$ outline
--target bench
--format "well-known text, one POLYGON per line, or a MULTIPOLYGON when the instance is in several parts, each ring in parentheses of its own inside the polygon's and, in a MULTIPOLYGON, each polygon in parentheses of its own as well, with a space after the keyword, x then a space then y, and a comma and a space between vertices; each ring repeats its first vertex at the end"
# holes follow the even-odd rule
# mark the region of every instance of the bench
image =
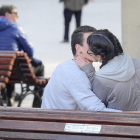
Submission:
POLYGON ((16 108, 0 107, 0 139, 6 139, 4 140, 10 139, 19 140, 17 139, 23 140, 21 139, 28 140, 26 139, 35 140, 35 139, 42 140, 50 139, 57 140, 132 140, 140 138, 140 114, 117 113, 101 112, 80 111, 60 110, 38 109, 34 108, 30 109, 24 108, 16 108))
POLYGON ((45 87, 48 82, 49 78, 41 77, 37 77, 34 73, 33 67, 32 66, 30 62, 30 60, 27 54, 28 53, 20 52, 0 51, 0 82, 5 84, 10 83, 14 83, 12 84, 19 83, 21 84, 21 92, 20 99, 18 104, 18 108, 20 106, 24 98, 29 94, 33 94, 37 97, 40 104, 41 104, 41 99, 38 93, 41 90, 45 87), (32 90, 31 87, 32 86, 36 87, 36 90, 32 90), (23 84, 26 84, 26 86, 23 86, 23 84))

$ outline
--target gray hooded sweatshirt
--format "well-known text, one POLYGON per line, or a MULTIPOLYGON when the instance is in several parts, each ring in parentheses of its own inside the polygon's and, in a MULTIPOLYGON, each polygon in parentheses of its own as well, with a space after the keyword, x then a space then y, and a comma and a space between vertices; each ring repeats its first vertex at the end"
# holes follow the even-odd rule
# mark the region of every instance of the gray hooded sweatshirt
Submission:
POLYGON ((106 106, 108 108, 116 109, 126 111, 131 111, 140 110, 140 60, 137 58, 132 58, 128 55, 125 53, 123 54, 115 57, 111 60, 97 72, 95 72, 95 70, 91 63, 87 64, 80 69, 85 72, 92 83, 93 92, 97 95, 106 106))

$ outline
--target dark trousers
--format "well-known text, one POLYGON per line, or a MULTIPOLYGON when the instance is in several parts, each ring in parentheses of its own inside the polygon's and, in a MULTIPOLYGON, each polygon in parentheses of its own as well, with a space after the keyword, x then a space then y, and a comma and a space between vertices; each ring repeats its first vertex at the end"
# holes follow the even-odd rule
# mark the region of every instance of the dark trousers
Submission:
POLYGON ((7 106, 12 106, 10 99, 11 99, 12 95, 15 91, 15 87, 14 84, 6 84, 6 88, 7 90, 5 94, 6 94, 7 98, 7 106))
MULTIPOLYGON (((40 64, 39 62, 38 64, 32 61, 31 60, 32 67, 33 65, 34 72, 36 76, 44 76, 44 66, 40 60, 40 64)), ((7 105, 10 106, 11 106, 11 104, 10 100, 12 96, 12 92, 13 94, 15 87, 14 89, 14 84, 6 84, 7 94, 6 94, 8 102, 7 105)), ((34 96, 33 107, 40 107, 40 104, 38 104, 38 99, 39 98, 35 97, 34 96)), ((42 89, 39 93, 40 97, 43 95, 43 91, 42 89)), ((37 89, 37 87, 35 87, 35 92, 37 89)))
POLYGON ((64 14, 65 26, 64 39, 65 40, 69 40, 69 26, 73 13, 75 15, 76 23, 76 27, 78 28, 81 24, 81 15, 82 11, 81 10, 79 11, 73 11, 66 9, 64 9, 64 14))
MULTIPOLYGON (((41 63, 37 64, 32 61, 31 60, 32 67, 33 65, 34 72, 36 76, 44 76, 44 66, 41 61, 39 62, 41 63)), ((35 96, 34 98, 32 107, 40 108, 41 106, 41 104, 39 102, 37 97, 35 96)), ((41 98, 43 94, 43 89, 38 92, 38 93, 41 98)), ((38 89, 36 86, 34 90, 37 91, 38 89)))

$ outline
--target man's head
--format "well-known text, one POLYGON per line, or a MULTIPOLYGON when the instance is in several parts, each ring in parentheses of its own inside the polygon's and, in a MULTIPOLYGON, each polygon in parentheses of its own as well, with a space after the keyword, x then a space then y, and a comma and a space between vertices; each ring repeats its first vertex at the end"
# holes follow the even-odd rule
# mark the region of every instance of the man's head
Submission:
POLYGON ((18 17, 17 12, 17 8, 13 5, 2 5, 0 8, 0 16, 4 16, 10 19, 14 22, 17 23, 17 19, 18 17))
POLYGON ((78 55, 82 57, 83 58, 88 58, 86 57, 90 55, 87 54, 88 47, 87 40, 88 36, 94 32, 95 30, 96 32, 96 29, 90 26, 80 26, 80 27, 76 29, 73 33, 71 37, 71 42, 72 52, 74 56, 78 55))

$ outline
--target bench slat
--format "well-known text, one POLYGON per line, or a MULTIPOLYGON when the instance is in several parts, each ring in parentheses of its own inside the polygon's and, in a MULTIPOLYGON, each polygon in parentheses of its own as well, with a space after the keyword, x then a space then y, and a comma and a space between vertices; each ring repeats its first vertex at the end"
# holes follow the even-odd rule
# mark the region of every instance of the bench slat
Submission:
POLYGON ((32 68, 32 65, 30 64, 26 64, 22 63, 20 64, 21 68, 32 68))
POLYGON ((31 77, 26 77, 27 81, 31 82, 32 83, 36 83, 37 84, 38 83, 38 79, 34 79, 31 77))
POLYGON ((11 75, 9 79, 9 83, 11 80, 19 80, 20 82, 20 78, 16 75, 11 75))
POLYGON ((28 78, 32 78, 35 79, 36 78, 35 74, 28 73, 24 73, 24 76, 28 78))
POLYGON ((4 78, 0 77, 0 82, 8 83, 9 82, 9 78, 5 77, 7 78, 4 78))
POLYGON ((119 120, 118 117, 111 116, 107 117, 97 116, 81 115, 81 116, 77 114, 74 115, 64 114, 61 115, 60 113, 58 114, 53 114, 43 113, 39 112, 39 114, 37 113, 29 113, 17 112, 19 113, 15 116, 14 117, 15 112, 1 112, 0 117, 0 119, 4 119, 19 120, 36 121, 55 122, 59 122, 76 123, 76 122, 79 123, 98 124, 115 125, 119 125, 136 126, 140 126, 140 118, 129 118, 119 117, 119 120))
POLYGON ((0 65, 0 70, 12 70, 12 67, 14 66, 10 65, 0 65))
POLYGON ((39 109, 29 109, 19 108, 21 109, 15 108, 6 108, 0 107, 0 119, 5 119, 5 120, 9 118, 12 120, 29 120, 36 121, 55 122, 59 122, 76 123, 74 122, 81 123, 96 124, 117 125, 125 125, 136 126, 140 126, 140 114, 134 114, 116 113, 102 112, 78 111, 70 111, 63 110, 39 109), (16 113, 17 115, 15 116, 14 114, 16 113))
POLYGON ((27 54, 27 53, 20 51, 1 51, 0 50, 1 54, 11 55, 12 54, 16 54, 16 56, 25 56, 26 58, 27 54))
POLYGON ((4 71, 0 70, 0 76, 5 76, 9 77, 11 74, 11 72, 9 71, 4 70, 6 71, 4 71))
POLYGON ((20 69, 25 73, 28 73, 33 74, 34 72, 33 68, 29 69, 30 68, 24 68, 20 69))
POLYGON ((23 52, 25 53, 17 53, 17 56, 20 57, 27 57, 28 56, 27 53, 23 52))
POLYGON ((128 112, 126 113, 122 112, 124 113, 119 112, 121 113, 116 112, 118 113, 114 112, 97 112, 89 111, 73 110, 68 110, 52 109, 44 109, 42 108, 38 110, 39 109, 34 108, 30 109, 31 108, 21 108, 11 107, 13 108, 7 107, 0 107, 0 112, 17 112, 32 113, 43 113, 55 115, 55 114, 70 115, 75 115, 82 116, 84 117, 85 115, 91 117, 97 117, 101 116, 106 117, 106 118, 111 116, 114 117, 132 118, 140 118, 140 113, 128 113, 128 112))
POLYGON ((15 59, 16 58, 16 54, 6 54, 0 53, 0 58, 14 58, 15 59))
POLYGON ((11 79, 10 78, 9 83, 21 83, 21 80, 15 80, 11 79))
MULTIPOLYGON (((22 121, 4 120, 0 120, 0 129, 1 131, 6 130, 6 131, 10 130, 15 131, 15 130, 25 132, 46 132, 57 133, 74 134, 81 134, 82 132, 73 132, 64 131, 64 130, 66 123, 50 122, 44 122, 26 121, 22 121)), ((102 125, 101 127, 101 131, 98 133, 83 132, 84 135, 85 134, 96 135, 100 135, 100 136, 104 135, 109 136, 107 135, 114 136, 123 136, 132 137, 130 136, 136 137, 140 137, 140 127, 136 126, 128 126, 110 125, 102 125)))
POLYGON ((19 63, 30 63, 30 61, 29 57, 20 57, 16 58, 21 62, 19 63))
POLYGON ((135 138, 131 138, 117 137, 113 137, 97 136, 93 136, 79 135, 63 134, 59 134, 43 133, 35 133, 31 132, 33 133, 17 132, 1 131, 0 132, 0 138, 7 139, 10 137, 10 139, 15 140, 15 139, 17 140, 21 139, 20 140, 22 139, 27 140, 31 139, 29 140, 124 140, 122 139, 127 140, 136 140, 135 138))
POLYGON ((1 60, 0 58, 0 64, 3 64, 1 65, 6 64, 13 65, 15 60, 15 59, 6 58, 2 58, 1 60))

